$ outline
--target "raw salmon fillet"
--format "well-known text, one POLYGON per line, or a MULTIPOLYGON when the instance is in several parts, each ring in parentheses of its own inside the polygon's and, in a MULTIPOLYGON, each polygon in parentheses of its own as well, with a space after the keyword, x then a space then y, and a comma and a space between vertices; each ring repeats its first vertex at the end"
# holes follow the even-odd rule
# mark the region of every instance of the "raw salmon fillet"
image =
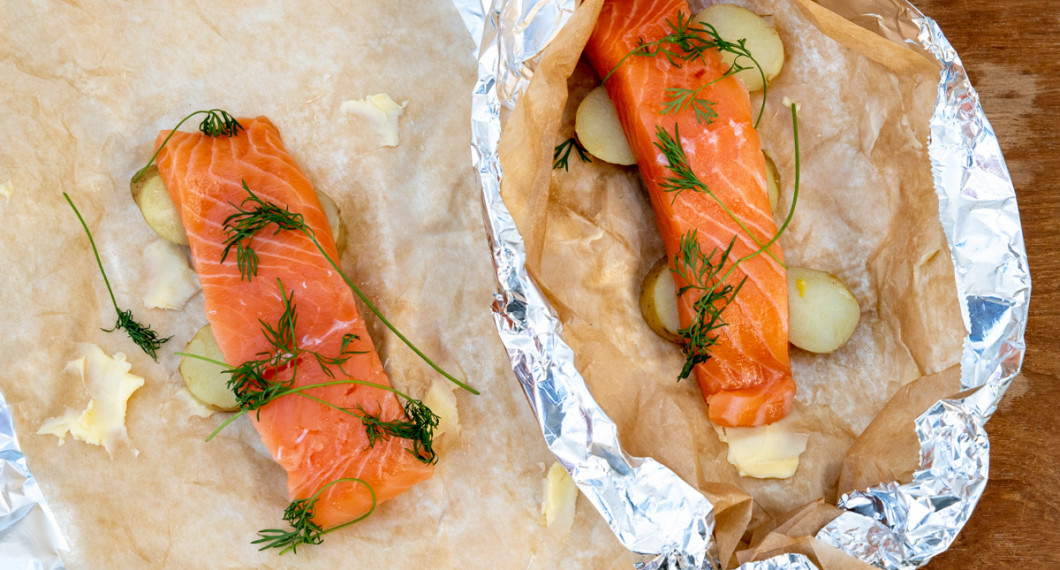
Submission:
MULTIPOLYGON (((225 239, 223 222, 248 195, 242 181, 261 198, 301 214, 331 258, 338 259, 335 243, 313 187, 283 146, 278 130, 266 117, 239 120, 245 129, 236 136, 212 138, 201 133, 175 132, 157 158, 158 167, 185 226, 204 297, 206 313, 220 347, 231 366, 260 358, 259 353, 271 351, 258 319, 275 327, 284 309, 279 282, 296 305, 298 346, 331 357, 339 355, 344 334, 358 335, 351 348, 358 351, 343 367, 349 378, 390 386, 349 287, 307 237, 298 231, 275 232, 274 224, 258 234, 251 244, 260 259, 257 276, 248 281, 241 278, 234 251, 221 263, 225 239)), ((308 498, 332 480, 357 477, 370 484, 380 502, 395 496, 433 474, 433 467, 416 460, 406 439, 382 438, 371 449, 360 419, 297 395, 287 395, 264 406, 253 423, 273 457, 287 471, 290 499, 308 498)), ((341 407, 357 410, 359 406, 385 420, 405 419, 403 407, 393 393, 377 388, 352 384, 313 389, 308 393, 341 407)), ((373 499, 363 484, 346 482, 330 486, 317 500, 314 521, 326 529, 357 517, 371 509, 373 499)), ((299 360, 295 386, 332 381, 308 354, 299 360)), ((159 133, 156 149, 170 132, 159 133)))
MULTIPOLYGON (((721 77, 728 70, 716 50, 707 50, 705 63, 690 60, 674 67, 662 54, 652 57, 632 56, 618 64, 642 40, 650 43, 671 33, 667 20, 677 25, 679 11, 687 18, 693 15, 684 0, 607 0, 585 51, 601 79, 619 65, 605 84, 633 150, 649 193, 671 267, 683 236, 696 229, 702 251, 724 251, 735 235, 736 239, 730 260, 738 259, 760 248, 708 194, 686 190, 675 197, 660 184, 673 175, 661 150, 655 147, 657 126, 673 135, 676 127, 692 170, 764 244, 777 233, 765 187, 765 167, 746 89, 735 77, 727 78, 700 92, 699 97, 713 102, 717 115, 712 124, 698 123, 691 107, 674 114, 662 114, 663 104, 672 97, 667 88, 695 88, 721 77)), ((748 279, 721 317, 728 324, 715 332, 720 335, 711 358, 694 369, 713 422, 725 426, 751 426, 771 423, 788 414, 796 391, 788 356, 788 315, 786 274, 782 265, 764 253, 741 264, 726 282, 736 286, 745 274, 748 279)), ((695 315, 694 303, 702 294, 692 289, 678 298, 682 328, 688 326, 695 315)), ((781 248, 775 243, 770 249, 778 259, 783 260, 781 248)), ((685 285, 675 273, 679 288, 685 285)))

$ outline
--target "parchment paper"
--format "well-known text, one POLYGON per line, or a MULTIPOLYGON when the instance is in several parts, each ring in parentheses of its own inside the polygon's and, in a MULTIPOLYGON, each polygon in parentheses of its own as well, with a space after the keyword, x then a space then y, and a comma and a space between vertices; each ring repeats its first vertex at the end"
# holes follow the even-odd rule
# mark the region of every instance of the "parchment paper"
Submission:
MULTIPOLYGON (((539 522, 543 478, 551 461, 494 332, 488 309, 494 285, 482 228, 478 191, 468 157, 469 96, 475 77, 468 34, 448 1, 321 3, 268 2, 4 3, 0 17, 0 184, 11 180, 12 196, 0 199, 0 260, 5 284, 0 297, 0 389, 13 406, 16 428, 29 463, 71 547, 64 559, 70 568, 191 568, 490 567, 627 566, 629 558, 595 514, 581 503, 571 534, 548 533, 539 522), (278 125, 286 144, 311 180, 338 202, 349 230, 343 266, 393 322, 438 362, 482 391, 482 396, 457 393, 462 432, 439 441, 440 461, 433 479, 382 505, 370 518, 296 554, 259 553, 250 543, 258 529, 286 526, 280 518, 287 500, 283 471, 266 455, 248 421, 239 420, 209 444, 202 441, 227 415, 199 418, 184 396, 175 354, 205 322, 200 294, 179 311, 148 310, 140 299, 147 279, 140 251, 157 238, 141 218, 129 194, 129 177, 148 160, 154 136, 194 110, 217 107, 241 116, 266 115, 278 125), (81 342, 96 343, 109 354, 123 351, 146 384, 128 403, 129 444, 110 457, 103 448, 35 433, 44 419, 88 403, 78 378, 62 370, 81 342), (119 304, 165 335, 174 335, 155 363, 120 333, 105 333, 116 318, 81 227, 61 196, 64 190, 77 202, 94 234, 119 304), (341 102, 380 93, 409 102, 399 123, 400 146, 379 149, 372 129, 340 111, 341 102)), ((372 337, 397 388, 422 398, 435 374, 368 315, 372 337)))
MULTIPOLYGON (((643 276, 663 251, 636 169, 570 160, 570 169, 541 176, 552 164, 530 149, 549 148, 572 135, 574 109, 598 80, 584 62, 573 69, 566 91, 554 90, 531 104, 544 115, 520 123, 518 109, 502 135, 503 193, 527 242, 529 269, 549 295, 564 323, 564 337, 575 350, 576 362, 598 402, 619 425, 625 449, 633 455, 652 455, 694 484, 719 490, 725 501, 739 505, 740 488, 755 500, 749 517, 718 518, 719 546, 723 561, 735 563, 777 553, 776 544, 754 545, 731 561, 726 555, 749 527, 776 525, 776 518, 820 499, 834 501, 845 456, 849 473, 869 473, 865 464, 879 460, 846 452, 899 388, 919 378, 950 368, 958 362, 963 333, 953 275, 938 214, 926 148, 928 118, 934 102, 938 71, 913 51, 909 57, 872 60, 860 55, 871 50, 855 26, 788 2, 739 2, 773 18, 788 53, 784 69, 771 85, 761 129, 764 148, 780 169, 782 197, 777 216, 782 218, 790 203, 794 173, 791 118, 783 102, 787 98, 800 104, 801 193, 794 221, 782 240, 788 262, 836 273, 854 291, 863 314, 852 341, 832 355, 815 355, 792 349, 793 372, 799 387, 795 414, 811 439, 797 475, 786 481, 742 479, 725 460, 725 449, 706 420, 706 411, 695 384, 674 382, 683 359, 678 348, 659 339, 643 322, 637 301, 643 276)), ((836 513, 815 515, 783 534, 792 538, 810 537, 836 513)), ((912 418, 928 406, 903 395, 894 401, 887 416, 912 418)), ((833 557, 805 544, 798 550, 830 568, 833 557)), ((911 473, 913 457, 875 472, 911 473)), ((542 65, 533 81, 555 83, 554 70, 542 65)), ((861 444, 864 451, 881 441, 861 444)), ((533 82, 520 104, 533 93, 533 82)))

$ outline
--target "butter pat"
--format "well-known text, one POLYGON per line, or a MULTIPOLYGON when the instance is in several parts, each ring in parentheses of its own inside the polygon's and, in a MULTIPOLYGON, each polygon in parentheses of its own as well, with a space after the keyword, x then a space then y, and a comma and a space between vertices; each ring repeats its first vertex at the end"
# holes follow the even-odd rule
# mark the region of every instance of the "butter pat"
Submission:
POLYGON ((448 380, 435 378, 422 401, 434 413, 439 416, 439 423, 434 432, 435 437, 444 433, 450 434, 450 438, 455 437, 459 434, 460 429, 456 398, 453 390, 453 386, 448 380))
POLYGON ((0 185, 0 194, 9 200, 12 195, 14 191, 14 184, 9 180, 0 185))
POLYGON ((734 428, 714 426, 721 440, 729 446, 727 460, 738 469, 739 476, 757 478, 787 478, 793 476, 798 467, 800 455, 806 450, 809 434, 797 432, 790 416, 778 422, 764 426, 745 428, 734 428))
POLYGON ((45 420, 37 433, 55 435, 61 445, 68 434, 87 443, 103 447, 111 456, 118 442, 127 440, 125 421, 128 398, 145 383, 143 378, 129 373, 131 366, 123 353, 116 353, 110 358, 95 344, 85 344, 81 358, 68 362, 65 370, 74 372, 80 375, 82 383, 91 399, 83 411, 68 409, 63 415, 45 420))
POLYGON ((180 309, 199 289, 197 277, 186 261, 183 251, 179 246, 164 240, 156 240, 143 249, 144 261, 149 273, 143 300, 146 308, 180 309))
POLYGON ((546 476, 542 512, 546 528, 554 532, 565 534, 570 530, 574 519, 578 490, 572 478, 559 462, 554 462, 550 467, 546 476))
POLYGON ((407 100, 398 105, 388 94, 375 94, 359 100, 350 100, 342 102, 340 109, 343 113, 359 115, 363 121, 374 130, 378 138, 379 146, 396 147, 399 143, 398 120, 407 104, 407 100))

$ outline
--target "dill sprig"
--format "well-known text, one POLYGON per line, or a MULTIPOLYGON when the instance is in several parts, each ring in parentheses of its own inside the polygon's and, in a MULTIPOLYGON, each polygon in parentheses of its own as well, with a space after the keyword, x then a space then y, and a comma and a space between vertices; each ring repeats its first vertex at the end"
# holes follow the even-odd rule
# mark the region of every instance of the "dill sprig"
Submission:
POLYGON ((304 499, 297 499, 289 504, 284 512, 283 519, 291 525, 291 530, 275 529, 265 529, 258 532, 260 538, 251 543, 263 545, 258 550, 280 549, 280 555, 289 551, 297 553, 297 547, 304 544, 316 545, 322 543, 323 535, 356 523, 368 517, 376 508, 377 498, 373 487, 364 480, 356 478, 342 478, 328 483, 311 496, 304 499), (368 511, 354 519, 326 530, 312 520, 315 515, 315 507, 321 493, 332 486, 343 482, 353 482, 365 485, 372 497, 372 505, 368 511))
POLYGON ((385 421, 380 418, 380 412, 373 414, 366 411, 362 406, 358 406, 368 439, 368 448, 372 448, 379 439, 387 437, 395 437, 409 440, 413 442, 413 449, 407 451, 416 457, 420 461, 429 465, 437 462, 437 457, 433 448, 433 434, 441 419, 420 400, 407 399, 405 405, 405 415, 409 420, 397 420, 385 421))
POLYGON ((695 365, 709 360, 712 348, 716 345, 719 336, 714 332, 727 324, 722 317, 723 310, 733 302, 746 280, 746 276, 735 286, 723 282, 718 276, 729 260, 736 239, 735 235, 724 251, 719 254, 716 247, 706 254, 701 248, 696 230, 692 230, 681 237, 680 252, 674 255, 672 271, 688 284, 678 289, 678 297, 691 289, 703 293, 694 303, 695 314, 689 326, 678 331, 679 336, 686 340, 684 348, 686 360, 677 380, 684 379, 690 375, 695 365))
POLYGON ((726 325, 722 317, 723 310, 732 303, 747 277, 734 286, 727 281, 739 264, 754 258, 763 252, 772 253, 768 250, 780 237, 790 224, 798 201, 801 172, 797 112, 796 105, 792 104, 795 175, 791 206, 783 223, 769 241, 764 244, 754 251, 732 262, 726 267, 737 238, 733 237, 726 249, 719 256, 716 248, 706 255, 702 250, 695 229, 682 236, 679 253, 674 256, 672 271, 688 284, 677 291, 678 296, 690 290, 698 290, 703 294, 694 304, 695 313, 689 326, 679 331, 679 335, 686 339, 685 351, 686 359, 678 380, 688 376, 696 364, 704 362, 710 358, 712 347, 716 345, 719 336, 713 332, 726 325))
POLYGON ((157 362, 157 350, 172 337, 161 337, 147 325, 142 324, 134 320, 131 310, 120 310, 102 263, 93 237, 83 217, 68 194, 64 192, 63 195, 80 222, 89 240, 94 255, 104 280, 108 292, 118 316, 117 321, 112 329, 100 329, 106 332, 112 332, 116 330, 125 330, 134 343, 157 362))
POLYGON ((568 165, 569 157, 572 150, 576 150, 582 162, 590 163, 591 159, 587 153, 586 149, 573 137, 572 137, 554 147, 553 164, 553 170, 562 168, 566 171, 569 170, 568 165))
POLYGON ((717 116, 713 109, 714 102, 696 97, 700 90, 738 72, 752 67, 757 70, 763 81, 763 101, 753 126, 757 127, 764 113, 765 101, 768 93, 763 69, 747 48, 745 38, 734 42, 723 39, 712 24, 704 22, 693 22, 692 18, 679 11, 676 23, 666 20, 669 33, 655 41, 647 42, 641 37, 638 41, 638 45, 627 53, 603 79, 605 83, 627 59, 634 56, 643 57, 664 56, 672 66, 679 67, 684 63, 697 60, 704 63, 705 52, 714 49, 735 54, 734 61, 722 76, 696 89, 666 89, 673 97, 662 105, 664 114, 674 113, 691 105, 696 112, 697 122, 710 121, 717 116), (751 66, 745 66, 740 62, 744 58, 751 61, 751 66))
POLYGON ((660 183, 660 187, 666 192, 673 192, 672 203, 683 191, 710 193, 710 189, 696 174, 692 169, 680 140, 679 127, 675 122, 673 136, 661 126, 656 126, 656 140, 652 144, 661 151, 668 162, 668 167, 672 174, 660 183))
POLYGON ((184 117, 167 136, 146 165, 137 172, 131 182, 138 182, 176 131, 191 117, 201 114, 206 115, 200 123, 198 129, 209 137, 230 136, 236 136, 240 130, 245 130, 235 118, 225 111, 220 109, 209 109, 196 111, 184 117))
POLYGON ((225 261, 231 249, 236 248, 237 265, 240 271, 242 279, 249 281, 257 275, 259 259, 251 244, 255 236, 270 225, 276 225, 274 236, 285 230, 298 230, 307 227, 301 214, 291 212, 288 207, 283 209, 276 205, 263 200, 253 193, 244 180, 242 184, 249 196, 239 205, 231 204, 238 212, 227 217, 223 223, 226 236, 225 245, 221 258, 221 262, 225 261), (254 206, 253 210, 245 210, 240 206, 245 206, 248 202, 254 206))
MULTIPOLYGON (((478 391, 448 373, 427 356, 395 327, 369 300, 351 280, 338 264, 325 250, 318 240, 313 229, 306 224, 302 216, 260 198, 250 190, 244 180, 242 185, 249 195, 235 208, 239 211, 224 220, 224 228, 229 237, 226 241, 226 248, 222 255, 222 262, 228 250, 233 246, 237 248, 237 258, 242 247, 247 258, 258 259, 250 244, 256 234, 272 224, 277 224, 277 229, 274 234, 284 230, 298 231, 307 236, 345 283, 378 318, 393 333, 427 364, 447 379, 470 393, 478 395, 478 391)), ((256 261, 246 266, 248 272, 243 274, 244 279, 249 279, 257 273, 256 261)))

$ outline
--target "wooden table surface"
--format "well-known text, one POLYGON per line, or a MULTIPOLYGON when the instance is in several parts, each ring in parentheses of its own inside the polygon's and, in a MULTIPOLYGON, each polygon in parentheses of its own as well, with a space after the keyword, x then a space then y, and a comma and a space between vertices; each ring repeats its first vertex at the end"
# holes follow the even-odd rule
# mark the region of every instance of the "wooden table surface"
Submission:
POLYGON ((960 56, 999 139, 1016 190, 1032 278, 1032 293, 1022 376, 1014 382, 995 416, 987 425, 991 447, 990 480, 975 512, 953 546, 927 566, 932 569, 1060 568, 1060 321, 1060 139, 1060 0, 912 0, 927 15, 935 19, 960 56))

